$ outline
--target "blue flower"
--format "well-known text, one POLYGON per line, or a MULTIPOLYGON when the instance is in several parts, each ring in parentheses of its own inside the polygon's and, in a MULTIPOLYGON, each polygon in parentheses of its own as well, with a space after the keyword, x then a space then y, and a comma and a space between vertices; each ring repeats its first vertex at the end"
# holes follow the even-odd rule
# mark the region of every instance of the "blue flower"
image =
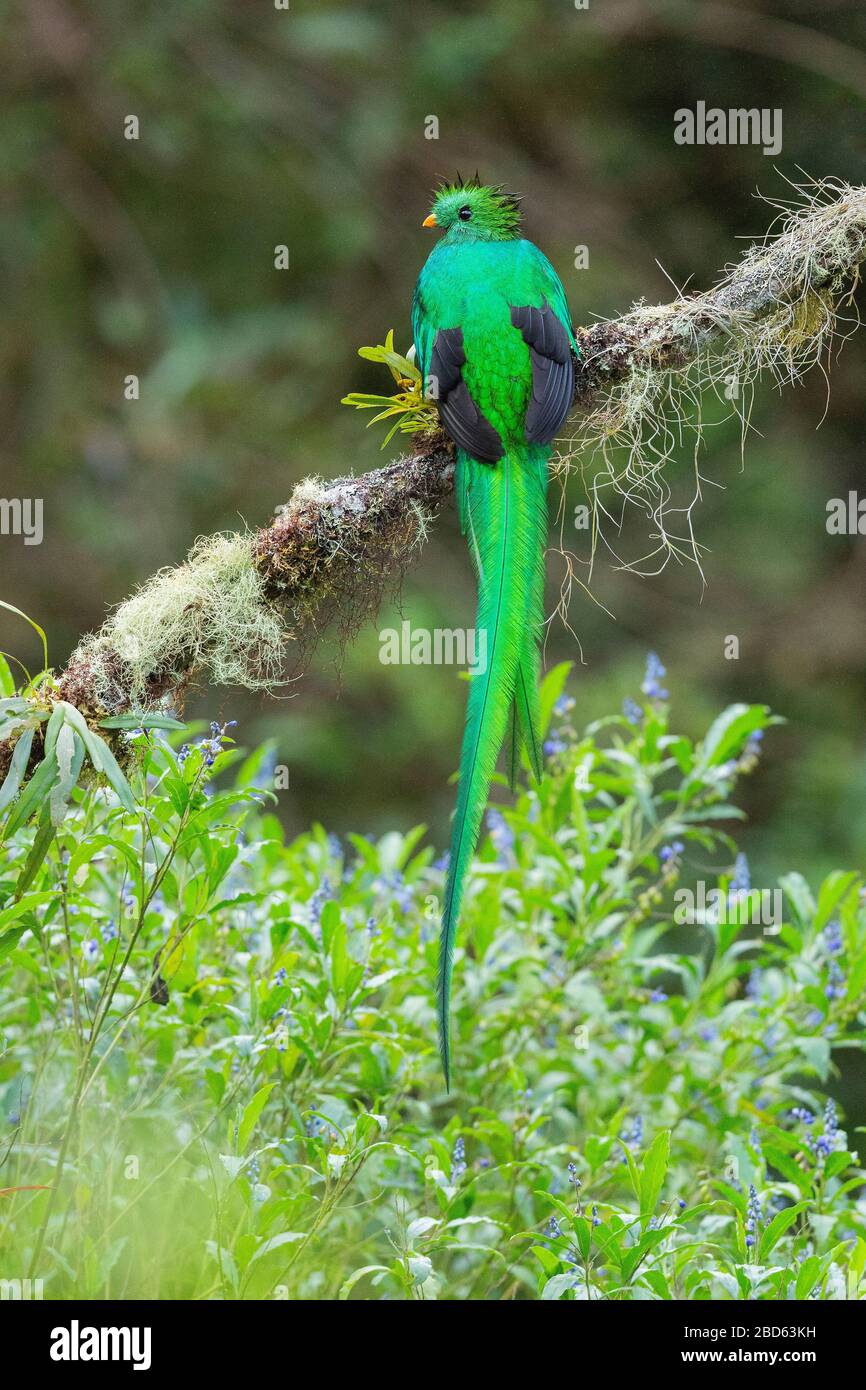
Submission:
POLYGON ((836 1107, 832 1098, 828 1098, 825 1105, 823 1120, 823 1132, 815 1139, 807 1138, 807 1145, 818 1157, 823 1159, 836 1149, 839 1141, 838 1122, 836 1107))
MULTIPOLYGON (((619 1137, 626 1146, 630 1149, 634 1149, 640 1146, 643 1140, 643 1118, 639 1115, 634 1118, 630 1128, 627 1126, 622 1130, 619 1137)), ((622 1163, 628 1162, 623 1154, 622 1163)))
POLYGON ((747 1247, 755 1244, 756 1235, 762 1219, 762 1209, 754 1184, 750 1184, 747 1206, 746 1227, 747 1234, 746 1239, 747 1247))
POLYGON ((100 954, 100 946, 98 941, 94 939, 90 939, 85 941, 82 946, 82 954, 87 961, 92 962, 96 960, 100 954))
POLYGON ((118 937, 118 929, 113 919, 109 919, 100 927, 100 932, 103 942, 107 943, 118 937))
POLYGON ((829 954, 840 954, 843 950, 843 942, 841 926, 838 920, 834 919, 828 923, 824 929, 824 935, 825 947, 829 954))
POLYGON ((645 676, 640 689, 648 698, 663 701, 668 698, 668 691, 661 686, 660 681, 666 674, 666 669, 655 652, 650 652, 647 657, 645 676))
POLYGON ((679 857, 684 851, 684 845, 682 841, 676 840, 670 844, 662 847, 659 853, 660 860, 663 864, 679 857))
POLYGON ((561 1237, 563 1233, 555 1216, 551 1216, 548 1223, 545 1233, 549 1238, 556 1238, 561 1237))
POLYGON ((318 924, 325 902, 334 897, 334 892, 330 880, 327 876, 323 876, 320 886, 309 900, 308 908, 312 923, 318 924))
POLYGON ((650 998, 650 1002, 655 1003, 660 1003, 665 1002, 668 998, 667 994, 661 988, 656 988, 651 993, 650 998))
POLYGON ((394 899, 403 912, 407 912, 411 909, 413 902, 413 893, 411 885, 407 884, 402 873, 396 870, 388 877, 387 881, 393 893, 394 899))
POLYGON ((552 758, 565 751, 566 745, 561 739, 554 737, 545 741, 543 745, 543 749, 545 756, 552 758))
POLYGON ((751 888, 751 876, 747 856, 741 852, 736 857, 733 874, 730 882, 729 891, 730 895, 745 893, 749 892, 751 888))
POLYGON ((452 1161, 450 1179, 451 1185, 455 1186, 459 1180, 466 1172, 465 1151, 465 1142, 462 1136, 456 1139, 452 1153, 452 1161))
POLYGON ((838 964, 834 959, 830 964, 828 972, 828 982, 825 989, 825 994, 828 999, 837 999, 844 998, 846 993, 846 981, 838 964))
POLYGON ((499 861, 505 862, 511 859, 515 836, 501 812, 495 808, 491 808, 487 813, 486 821, 489 835, 499 861))
MULTIPOLYGON (((765 1031, 753 1055, 759 1059, 764 1060, 774 1055, 780 1039, 778 1026, 774 1024, 769 1026, 765 1031)), ((760 1078, 754 1077, 751 1083, 753 1087, 758 1087, 761 1083, 760 1078)))
POLYGON ((756 968, 751 971, 745 990, 746 996, 754 1001, 759 1001, 761 997, 762 985, 762 972, 760 968, 756 968))
POLYGON ((639 726, 643 722, 644 713, 643 708, 632 699, 630 697, 626 697, 623 702, 622 710, 625 718, 629 723, 635 726, 639 726))
MULTIPOLYGON (((210 721, 210 739, 200 739, 197 745, 203 756, 203 762, 206 767, 213 767, 216 758, 223 750, 223 744, 226 738, 226 730, 237 726, 237 721, 232 720, 222 724, 216 721, 210 721)), ((179 761, 184 763, 191 750, 186 743, 179 752, 179 761)))

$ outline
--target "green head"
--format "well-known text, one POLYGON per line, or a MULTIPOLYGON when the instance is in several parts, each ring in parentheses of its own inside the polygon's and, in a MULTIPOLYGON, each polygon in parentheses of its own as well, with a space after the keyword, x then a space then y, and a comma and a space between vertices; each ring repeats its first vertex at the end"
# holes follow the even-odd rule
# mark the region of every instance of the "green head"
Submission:
POLYGON ((458 183, 441 186, 436 193, 431 214, 424 220, 423 226, 441 228, 446 232, 445 240, 450 242, 475 241, 500 241, 518 238, 521 219, 519 197, 505 192, 502 187, 481 185, 477 177, 466 184, 458 176, 458 183))

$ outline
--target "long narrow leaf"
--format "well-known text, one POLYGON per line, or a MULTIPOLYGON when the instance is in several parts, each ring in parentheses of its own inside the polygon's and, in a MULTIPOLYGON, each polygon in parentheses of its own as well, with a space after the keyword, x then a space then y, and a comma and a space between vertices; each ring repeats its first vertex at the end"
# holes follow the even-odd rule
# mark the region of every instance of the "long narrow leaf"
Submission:
POLYGON ((644 1217, 651 1216, 654 1211, 660 1195, 667 1169, 670 1145, 670 1130, 660 1132, 654 1139, 645 1156, 641 1172, 639 1193, 641 1213, 644 1217))
POLYGON ((15 692, 15 682, 10 668, 4 654, 0 652, 0 695, 7 697, 13 696, 15 692))
POLYGON ((135 715, 124 715, 112 716, 99 721, 99 727, 112 730, 156 729, 176 731, 183 730, 186 726, 184 722, 170 716, 147 714, 135 715))
POLYGON ((43 669, 47 670, 48 666, 48 652, 46 635, 43 629, 23 611, 11 604, 0 599, 0 606, 22 618, 36 631, 41 640, 43 652, 43 669))
POLYGON ((88 755, 96 771, 104 775, 127 811, 135 815, 137 809, 135 800, 128 782, 106 742, 87 725, 80 712, 73 706, 65 702, 61 702, 66 720, 79 735, 83 741, 88 755))
POLYGON ((55 828, 61 824, 67 813, 71 795, 78 781, 83 763, 85 750, 83 741, 68 723, 64 723, 57 738, 56 745, 56 754, 58 762, 58 779, 50 794, 49 802, 51 824, 55 828))
POLYGON ((124 808, 131 814, 136 814, 137 806, 130 786, 106 742, 89 729, 85 742, 87 751, 95 768, 103 774, 117 795, 124 808))
POLYGON ((46 756, 53 752, 56 746, 59 734, 65 722, 64 703, 59 701, 52 712, 46 729, 44 750, 46 756))
POLYGON ((16 883, 15 892, 16 898, 20 898, 27 890, 45 859, 55 838, 56 829, 52 821, 48 803, 46 801, 41 814, 38 829, 29 853, 16 883))
POLYGON ((11 836, 20 828, 48 795, 57 777, 58 767, 56 755, 52 753, 40 763, 30 778, 8 817, 4 831, 4 838, 11 836))
POLYGON ((24 730, 16 743, 5 779, 0 790, 0 815, 4 812, 17 795, 28 764, 31 749, 35 730, 30 728, 24 730))
POLYGON ((28 701, 23 697, 14 695, 10 695, 0 699, 0 716, 6 715, 26 713, 28 709, 28 701))

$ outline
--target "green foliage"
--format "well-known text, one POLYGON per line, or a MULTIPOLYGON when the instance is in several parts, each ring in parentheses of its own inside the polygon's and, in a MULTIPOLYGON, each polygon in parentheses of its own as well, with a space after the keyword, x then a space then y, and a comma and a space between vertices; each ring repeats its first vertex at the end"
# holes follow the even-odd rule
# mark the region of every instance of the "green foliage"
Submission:
MULTIPOLYGON (((10 808, 0 834, 0 847, 30 819, 39 816, 39 830, 17 880, 16 892, 19 896, 31 882, 69 810, 71 797, 87 760, 94 772, 103 776, 114 791, 122 808, 133 815, 136 809, 130 786, 106 741, 90 728, 78 710, 65 701, 11 696, 0 700, 0 739, 14 744, 9 766, 0 789, 0 814, 10 808), (36 733, 41 739, 42 755, 22 789, 36 733)), ((155 724, 165 728, 167 720, 156 717, 155 724)), ((176 728, 183 727, 172 719, 168 724, 176 728)), ((153 727, 154 721, 142 716, 143 721, 153 727)), ((106 720, 106 727, 116 727, 114 721, 106 720)))
MULTIPOLYGON (((62 784, 66 808, 43 855, 34 852, 60 783, 41 783, 35 817, 8 833, 0 873, 0 1274, 44 1279, 45 1297, 743 1299, 864 1297, 866 1174, 826 1092, 842 1048, 862 1054, 866 937, 861 878, 838 871, 813 888, 795 871, 784 878, 781 919, 762 929, 742 923, 758 894, 728 833, 740 815, 730 798, 738 778, 756 766, 761 733, 772 721, 763 706, 732 706, 697 744, 671 730, 660 698, 576 731, 560 668, 548 677, 542 701, 552 716, 546 778, 494 813, 468 883, 453 1002, 456 1070, 451 1096, 444 1093, 436 1049, 434 1002, 437 928, 444 873, 421 829, 339 843, 318 825, 289 844, 273 811, 268 747, 244 756, 221 727, 177 750, 177 731, 133 732, 132 811, 114 786, 62 784), (673 920, 688 891, 698 905, 691 926, 673 920)), ((55 730, 85 737, 63 710, 55 730)))
POLYGON ((358 348, 358 355, 368 360, 382 363, 387 366, 400 390, 390 396, 353 392, 343 397, 341 403, 360 409, 374 409, 378 412, 368 422, 368 426, 393 418, 394 422, 384 439, 381 448, 385 447, 398 432, 413 435, 438 428, 438 418, 435 406, 424 397, 422 380, 415 363, 394 350, 394 331, 389 329, 384 345, 358 348))

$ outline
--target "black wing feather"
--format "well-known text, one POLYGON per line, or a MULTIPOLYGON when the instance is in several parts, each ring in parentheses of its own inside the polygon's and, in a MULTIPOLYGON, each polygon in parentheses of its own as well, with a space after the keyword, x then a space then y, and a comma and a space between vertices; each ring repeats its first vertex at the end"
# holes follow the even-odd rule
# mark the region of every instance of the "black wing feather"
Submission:
POLYGON ((524 427, 527 443, 546 443, 553 440, 567 417, 572 402, 574 387, 571 346, 566 327, 544 300, 541 308, 530 306, 511 306, 511 323, 520 331, 529 348, 532 371, 532 398, 527 409, 524 427))
POLYGON ((430 356, 429 375, 436 384, 436 400, 442 426, 457 446, 478 459, 487 462, 496 462, 503 456, 504 450, 500 436, 476 405, 462 377, 462 368, 465 363, 462 328, 458 327, 451 329, 440 329, 436 334, 430 356))

